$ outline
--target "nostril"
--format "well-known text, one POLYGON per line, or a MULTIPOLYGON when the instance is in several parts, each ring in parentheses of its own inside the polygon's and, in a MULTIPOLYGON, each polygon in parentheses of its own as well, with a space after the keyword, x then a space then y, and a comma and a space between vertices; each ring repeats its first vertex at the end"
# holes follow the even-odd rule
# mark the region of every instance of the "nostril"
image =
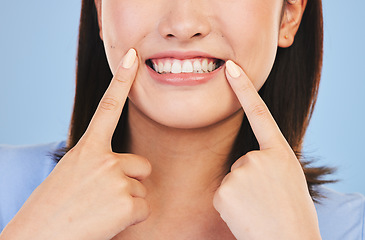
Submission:
MULTIPOLYGON (((199 33, 197 33, 193 35, 192 38, 201 36, 203 34, 199 33)), ((166 37, 171 38, 171 37, 175 37, 175 35, 173 34, 167 34, 166 37)))

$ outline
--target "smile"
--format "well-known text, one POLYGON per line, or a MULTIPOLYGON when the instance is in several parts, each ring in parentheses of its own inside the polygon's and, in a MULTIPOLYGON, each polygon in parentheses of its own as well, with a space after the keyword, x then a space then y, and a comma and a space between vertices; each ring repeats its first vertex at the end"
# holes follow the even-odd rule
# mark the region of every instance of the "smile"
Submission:
POLYGON ((146 62, 147 66, 148 66, 156 72, 160 74, 170 74, 193 73, 209 73, 214 71, 224 64, 223 60, 212 58, 206 58, 198 57, 200 58, 183 59, 183 60, 171 58, 148 59, 146 62))
POLYGON ((145 62, 146 68, 152 79, 161 84, 176 86, 193 86, 206 83, 217 76, 225 63, 225 61, 203 52, 193 51, 186 52, 176 51, 168 51, 155 54, 153 56, 149 56, 145 62))

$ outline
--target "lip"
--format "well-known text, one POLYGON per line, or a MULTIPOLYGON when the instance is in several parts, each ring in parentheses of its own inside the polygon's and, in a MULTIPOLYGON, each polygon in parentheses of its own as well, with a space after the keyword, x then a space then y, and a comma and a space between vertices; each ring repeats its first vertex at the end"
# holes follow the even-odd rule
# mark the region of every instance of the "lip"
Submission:
POLYGON ((177 51, 164 51, 166 52, 161 52, 148 57, 147 59, 151 59, 168 58, 173 58, 181 60, 195 58, 200 58, 198 57, 205 58, 211 58, 220 59, 218 58, 203 52, 197 51, 189 51, 185 52, 177 51))
MULTIPOLYGON (((145 65, 151 77, 155 80, 160 83, 165 84, 176 86, 192 86, 202 84, 207 82, 216 76, 222 68, 224 64, 223 64, 218 68, 211 72, 207 73, 180 73, 176 74, 170 73, 166 73, 162 74, 158 73, 149 67, 145 61, 145 65)), ((190 51, 186 52, 176 51, 167 51, 165 52, 157 53, 147 58, 147 60, 152 59, 172 58, 180 60, 198 58, 208 58, 223 60, 206 53, 198 51, 190 51)))

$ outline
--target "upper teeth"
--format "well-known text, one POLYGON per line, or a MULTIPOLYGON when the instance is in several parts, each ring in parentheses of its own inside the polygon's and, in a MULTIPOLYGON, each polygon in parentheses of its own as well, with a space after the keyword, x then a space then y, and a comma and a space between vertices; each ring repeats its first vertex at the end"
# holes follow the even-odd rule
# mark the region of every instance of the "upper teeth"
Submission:
POLYGON ((214 59, 202 58, 198 58, 194 59, 179 60, 175 59, 153 59, 151 60, 155 71, 161 73, 193 73, 191 72, 198 73, 203 73, 210 72, 214 70, 218 67, 220 67, 214 61, 214 59))

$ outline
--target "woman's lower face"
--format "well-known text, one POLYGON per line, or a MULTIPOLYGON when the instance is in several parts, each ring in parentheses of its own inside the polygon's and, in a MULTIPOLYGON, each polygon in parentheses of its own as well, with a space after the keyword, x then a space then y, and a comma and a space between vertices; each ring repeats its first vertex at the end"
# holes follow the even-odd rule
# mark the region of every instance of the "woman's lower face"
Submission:
POLYGON ((283 1, 279 0, 207 0, 185 1, 157 0, 153 1, 145 0, 96 0, 100 21, 101 36, 103 40, 109 64, 113 73, 125 53, 131 48, 135 48, 138 54, 139 62, 139 67, 136 79, 129 95, 131 106, 136 108, 150 119, 165 126, 180 128, 198 128, 208 126, 228 118, 240 109, 240 104, 226 79, 224 63, 230 59, 242 67, 257 89, 261 88, 270 72, 274 62, 277 51, 283 1))

